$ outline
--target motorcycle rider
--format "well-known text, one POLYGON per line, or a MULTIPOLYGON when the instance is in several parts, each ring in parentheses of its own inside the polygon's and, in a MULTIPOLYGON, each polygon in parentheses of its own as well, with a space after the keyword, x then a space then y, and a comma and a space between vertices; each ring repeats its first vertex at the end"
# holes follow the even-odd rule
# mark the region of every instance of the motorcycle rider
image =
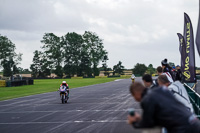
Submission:
POLYGON ((62 81, 62 85, 61 83, 60 87, 65 86, 66 88, 66 90, 68 94, 67 98, 68 97, 69 99, 69 87, 67 83, 65 82, 67 81, 62 81))
POLYGON ((136 78, 134 74, 132 74, 131 78, 133 84, 135 80, 135 78, 136 78))

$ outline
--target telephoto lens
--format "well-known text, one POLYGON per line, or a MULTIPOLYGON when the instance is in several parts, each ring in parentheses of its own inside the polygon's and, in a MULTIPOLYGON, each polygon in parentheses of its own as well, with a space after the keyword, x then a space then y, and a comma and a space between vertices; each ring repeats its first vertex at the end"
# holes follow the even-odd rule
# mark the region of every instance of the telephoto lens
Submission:
POLYGON ((133 108, 132 108, 128 109, 128 111, 130 116, 134 116, 135 114, 135 109, 133 108))

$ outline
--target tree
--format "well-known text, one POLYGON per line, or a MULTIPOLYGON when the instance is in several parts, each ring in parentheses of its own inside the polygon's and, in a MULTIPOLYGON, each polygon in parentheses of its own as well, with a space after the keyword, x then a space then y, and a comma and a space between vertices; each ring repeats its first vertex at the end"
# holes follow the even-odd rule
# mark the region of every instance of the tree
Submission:
POLYGON ((140 76, 144 74, 146 72, 147 68, 145 65, 146 64, 141 64, 137 63, 134 67, 133 69, 133 73, 136 75, 140 75, 140 76))
POLYGON ((34 53, 33 62, 33 64, 31 64, 30 68, 32 72, 32 76, 35 78, 39 76, 39 72, 41 71, 41 63, 40 59, 41 61, 40 57, 42 53, 40 51, 36 50, 34 53))
POLYGON ((151 64, 150 63, 147 69, 147 73, 151 75, 155 73, 156 69, 152 67, 154 66, 151 64))
POLYGON ((113 74, 114 76, 116 72, 117 73, 120 75, 123 75, 124 66, 122 66, 122 62, 120 60, 119 63, 116 65, 114 65, 113 70, 113 74))
POLYGON ((4 70, 3 68, 3 76, 4 76, 8 77, 13 75, 12 72, 12 70, 11 70, 14 63, 12 59, 11 60, 7 60, 9 61, 5 60, 2 62, 4 70))
POLYGON ((57 76, 62 77, 63 75, 62 66, 61 64, 63 60, 62 56, 63 58, 62 54, 64 50, 61 45, 60 41, 60 37, 58 37, 52 33, 45 33, 44 37, 43 35, 43 40, 40 41, 45 44, 43 45, 42 49, 43 48, 46 55, 45 55, 47 59, 46 63, 51 63, 49 64, 45 64, 45 66, 47 66, 51 64, 55 69, 54 71, 57 76))
POLYGON ((84 50, 81 52, 80 68, 80 74, 84 76, 88 76, 88 77, 92 76, 92 72, 90 58, 88 53, 84 50))
POLYGON ((109 56, 105 55, 102 62, 103 62, 102 66, 104 73, 105 76, 109 76, 110 72, 109 74, 109 70, 107 64, 108 57, 109 56))
POLYGON ((19 74, 30 74, 32 73, 28 70, 30 69, 24 69, 20 67, 18 67, 19 74))
POLYGON ((63 51, 64 65, 64 71, 66 75, 73 76, 76 74, 79 76, 83 75, 82 74, 82 71, 80 67, 81 62, 81 58, 83 58, 88 57, 84 55, 87 51, 85 52, 81 49, 83 49, 83 41, 82 36, 74 32, 72 33, 68 33, 63 37, 62 37, 61 41, 63 49, 66 49, 63 51))
POLYGON ((3 72, 4 76, 7 76, 8 77, 13 75, 14 74, 18 73, 17 65, 21 63, 19 62, 23 59, 21 58, 22 54, 21 53, 17 54, 15 52, 15 44, 10 41, 12 40, 10 40, 5 36, 1 36, 0 34, 0 67, 3 67, 3 72))
POLYGON ((32 75, 34 78, 41 77, 46 77, 50 75, 51 73, 51 68, 50 61, 49 63, 46 57, 48 56, 46 56, 40 51, 36 50, 34 53, 33 62, 33 64, 31 64, 30 68, 32 71, 32 75))
POLYGON ((85 33, 83 35, 84 42, 86 46, 89 53, 91 62, 92 64, 94 76, 98 76, 99 74, 99 69, 97 67, 100 61, 103 60, 104 56, 108 54, 107 53, 104 49, 103 43, 102 39, 99 38, 96 34, 97 33, 93 33, 89 31, 85 31, 85 33))

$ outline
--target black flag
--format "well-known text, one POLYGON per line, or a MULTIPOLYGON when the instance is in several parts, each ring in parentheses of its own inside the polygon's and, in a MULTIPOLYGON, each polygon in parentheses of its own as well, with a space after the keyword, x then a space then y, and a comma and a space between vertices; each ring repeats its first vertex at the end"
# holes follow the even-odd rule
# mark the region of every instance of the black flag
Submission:
POLYGON ((184 69, 184 62, 186 58, 186 51, 185 53, 186 49, 185 42, 183 35, 182 37, 182 34, 178 33, 177 34, 179 38, 180 46, 179 44, 179 49, 181 57, 181 70, 183 73, 184 69))
POLYGON ((199 55, 200 55, 200 1, 199 3, 199 17, 197 30, 196 39, 196 44, 199 55))
POLYGON ((195 59, 194 46, 194 42, 193 29, 191 21, 189 17, 185 12, 184 14, 184 37, 186 48, 187 49, 183 52, 186 52, 186 57, 183 63, 184 65, 183 75, 185 76, 185 82, 192 82, 192 83, 196 82, 196 80, 195 75, 196 77, 195 70, 195 59))

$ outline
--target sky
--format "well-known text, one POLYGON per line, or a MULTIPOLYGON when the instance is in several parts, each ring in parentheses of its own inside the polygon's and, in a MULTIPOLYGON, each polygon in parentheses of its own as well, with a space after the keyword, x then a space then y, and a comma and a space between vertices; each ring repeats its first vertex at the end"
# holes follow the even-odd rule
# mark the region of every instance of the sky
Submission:
MULTIPOLYGON (((179 41, 176 33, 183 33, 184 19, 184 11, 190 16, 193 25, 194 35, 196 37, 196 32, 199 13, 198 0, 0 0, 0 34, 9 38, 16 46, 16 53, 23 53, 22 60, 20 67, 24 68, 29 68, 33 58, 33 52, 36 50, 41 50, 42 43, 41 42, 44 33, 53 33, 58 36, 62 36, 70 32, 75 32, 82 35, 86 31, 91 31, 96 33, 103 41, 105 49, 108 51, 108 66, 112 68, 115 65, 121 60, 126 69, 132 69, 138 62, 146 65, 153 64, 154 67, 161 65, 161 61, 165 58, 167 58, 169 62, 173 62, 177 65, 180 64, 179 41)), ((200 59, 195 48, 196 60, 196 66, 200 67, 200 59)))

